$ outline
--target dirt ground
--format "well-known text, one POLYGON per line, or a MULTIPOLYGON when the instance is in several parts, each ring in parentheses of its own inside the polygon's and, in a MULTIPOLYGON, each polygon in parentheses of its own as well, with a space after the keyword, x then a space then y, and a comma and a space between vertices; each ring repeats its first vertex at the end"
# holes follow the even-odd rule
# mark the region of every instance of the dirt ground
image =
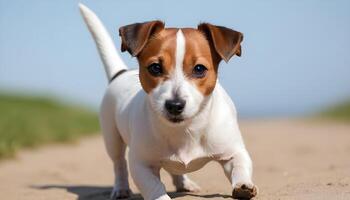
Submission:
MULTIPOLYGON (((291 120, 270 120, 266 121, 245 121, 240 123, 244 138, 254 163, 254 179, 260 190, 257 200, 287 199, 315 199, 319 200, 328 199, 334 199, 345 200, 350 199, 350 125, 331 123, 321 121, 291 120)), ((108 199, 113 180, 112 165, 105 152, 101 136, 95 136, 81 140, 78 144, 55 145, 40 148, 36 150, 21 151, 15 159, 0 161, 0 199, 9 200, 15 199, 28 200, 68 200, 72 199, 87 200, 97 200, 108 199)), ((203 169, 189 175, 203 188, 200 193, 191 194, 175 193, 168 174, 162 171, 162 179, 172 197, 179 200, 186 199, 225 199, 230 198, 231 190, 229 183, 226 179, 220 166, 214 162, 208 164, 203 169)), ((130 185, 136 194, 130 199, 141 199, 132 181, 130 185)))

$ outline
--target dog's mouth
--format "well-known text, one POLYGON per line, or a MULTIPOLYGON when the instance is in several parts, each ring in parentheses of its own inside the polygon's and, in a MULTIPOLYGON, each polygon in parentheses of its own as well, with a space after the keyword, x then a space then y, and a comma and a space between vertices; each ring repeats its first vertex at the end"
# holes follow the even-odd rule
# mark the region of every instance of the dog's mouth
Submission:
POLYGON ((177 116, 169 115, 169 113, 166 117, 168 121, 172 122, 173 123, 180 123, 184 121, 185 120, 183 116, 177 116))

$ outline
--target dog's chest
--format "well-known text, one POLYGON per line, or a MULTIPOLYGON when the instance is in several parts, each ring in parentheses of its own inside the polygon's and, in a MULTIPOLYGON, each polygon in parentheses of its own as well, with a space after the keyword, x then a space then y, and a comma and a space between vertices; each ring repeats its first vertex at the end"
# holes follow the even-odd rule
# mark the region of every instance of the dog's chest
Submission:
POLYGON ((182 174, 192 172, 197 170, 204 166, 204 165, 212 159, 212 157, 207 154, 201 147, 195 147, 188 150, 186 150, 178 151, 177 153, 173 153, 166 157, 161 160, 161 164, 163 168, 171 173, 176 174, 182 174))

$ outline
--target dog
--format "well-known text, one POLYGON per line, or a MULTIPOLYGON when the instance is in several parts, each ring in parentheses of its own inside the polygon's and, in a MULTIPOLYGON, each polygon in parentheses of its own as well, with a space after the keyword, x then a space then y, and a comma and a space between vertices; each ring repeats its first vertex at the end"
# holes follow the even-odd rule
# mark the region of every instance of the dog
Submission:
POLYGON ((197 29, 189 28, 166 28, 163 22, 158 20, 127 25, 120 28, 119 33, 122 42, 121 47, 122 52, 127 51, 138 60, 139 70, 129 70, 120 57, 107 31, 97 16, 88 8, 80 3, 80 11, 94 39, 105 68, 109 84, 100 108, 100 122, 106 148, 109 156, 114 163, 115 183, 111 196, 112 199, 126 198, 130 196, 131 192, 129 188, 127 162, 125 156, 126 147, 129 146, 128 161, 130 173, 143 198, 147 200, 167 200, 171 199, 167 194, 164 186, 160 180, 160 169, 163 168, 171 174, 177 191, 195 192, 201 188, 185 174, 198 170, 210 161, 217 161, 222 165, 224 173, 232 184, 232 197, 236 199, 250 199, 257 195, 257 188, 252 181, 252 161, 245 147, 237 122, 235 106, 228 95, 217 80, 219 63, 223 60, 227 62, 235 55, 240 56, 243 37, 241 33, 228 28, 207 23, 201 23, 197 29))

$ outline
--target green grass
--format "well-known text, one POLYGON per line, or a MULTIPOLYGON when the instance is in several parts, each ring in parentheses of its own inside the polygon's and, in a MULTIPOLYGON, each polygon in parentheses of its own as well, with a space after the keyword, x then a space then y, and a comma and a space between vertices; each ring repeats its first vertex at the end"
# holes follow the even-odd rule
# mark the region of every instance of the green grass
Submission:
POLYGON ((81 136, 95 133, 99 130, 98 117, 94 112, 78 107, 65 105, 48 98, 20 96, 5 94, 0 94, 0 159, 13 156, 18 149, 26 147, 35 147, 42 144, 54 142, 61 142, 72 141, 81 136))
POLYGON ((334 106, 321 113, 321 117, 347 122, 350 122, 350 100, 345 102, 344 102, 334 106))

